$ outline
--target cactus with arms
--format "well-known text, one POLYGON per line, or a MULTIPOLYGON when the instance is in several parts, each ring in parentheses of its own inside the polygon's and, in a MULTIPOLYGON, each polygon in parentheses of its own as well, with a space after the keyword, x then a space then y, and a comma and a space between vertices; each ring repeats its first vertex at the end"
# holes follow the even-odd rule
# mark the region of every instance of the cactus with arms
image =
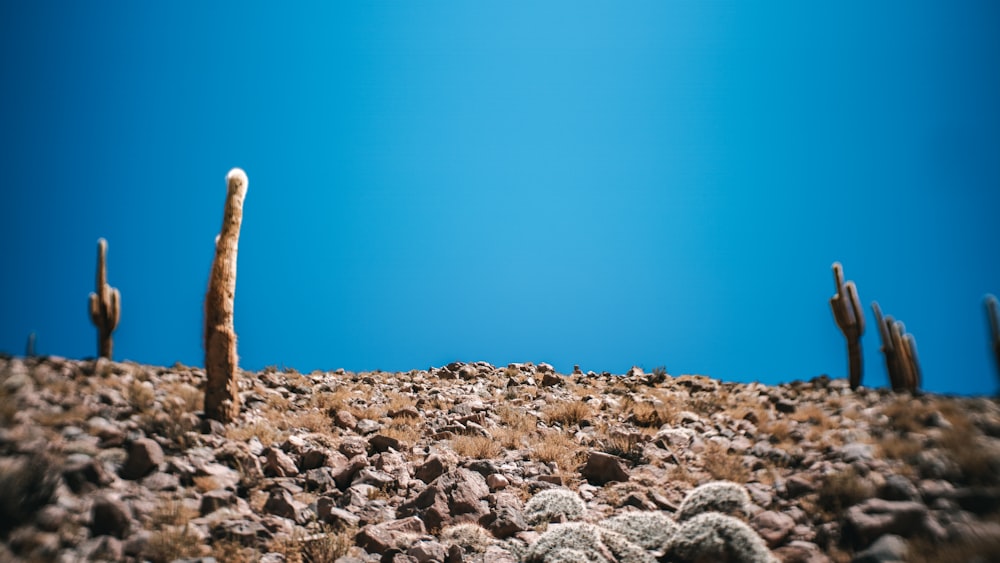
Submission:
POLYGON ((863 374, 863 360, 861 344, 861 337, 865 329, 864 316, 857 292, 856 286, 853 281, 844 282, 842 265, 836 261, 832 266, 835 279, 836 294, 830 298, 830 303, 836 323, 844 335, 847 341, 849 364, 849 381, 851 389, 856 389, 861 385, 863 374))
POLYGON ((234 303, 236 280, 238 242, 242 218, 242 208, 248 184, 247 176, 243 170, 234 167, 227 175, 227 194, 221 231, 216 241, 216 246, 205 303, 204 347, 207 381, 205 393, 205 417, 229 423, 238 415, 240 407, 238 388, 238 358, 236 350, 236 336, 234 324, 234 303))
POLYGON ((877 302, 873 302, 872 306, 878 324, 882 342, 882 351, 885 359, 891 386, 895 391, 906 390, 914 392, 921 386, 921 371, 916 352, 915 338, 910 334, 906 333, 903 323, 896 321, 890 316, 883 317, 881 310, 877 302))
POLYGON ((985 303, 991 336, 991 345, 999 376, 1000 374, 1000 303, 994 295, 986 295, 985 303))
POLYGON ((120 317, 120 293, 118 289, 111 287, 107 282, 106 263, 107 241, 101 237, 98 241, 98 255, 96 279, 96 292, 89 295, 89 313, 92 321, 98 330, 98 355, 108 359, 112 359, 113 347, 112 334, 118 324, 120 317))

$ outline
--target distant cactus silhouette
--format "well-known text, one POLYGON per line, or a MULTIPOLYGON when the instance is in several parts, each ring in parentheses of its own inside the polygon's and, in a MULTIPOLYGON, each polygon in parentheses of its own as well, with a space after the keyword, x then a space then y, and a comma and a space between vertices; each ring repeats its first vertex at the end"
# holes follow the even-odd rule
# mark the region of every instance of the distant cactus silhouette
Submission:
POLYGON ((991 345, 999 377, 1000 375, 1000 303, 994 295, 987 295, 985 301, 991 337, 991 345))
POLYGON ((900 322, 887 315, 884 318, 877 302, 873 302, 872 306, 878 324, 882 342, 882 348, 892 389, 896 391, 907 390, 911 392, 917 391, 921 384, 922 375, 917 356, 914 336, 905 332, 905 326, 900 322))
POLYGON ((112 359, 113 349, 112 334, 120 321, 120 293, 118 289, 111 287, 107 282, 106 263, 107 241, 101 237, 98 241, 98 254, 96 280, 96 292, 89 295, 89 313, 92 321, 98 330, 98 355, 108 359, 112 359))
POLYGON ((28 337, 26 345, 25 356, 28 357, 32 357, 36 355, 36 342, 37 338, 35 332, 31 332, 28 337))
POLYGON ((863 357, 861 345, 861 337, 865 328, 864 314, 858 296, 857 288, 853 281, 844 282, 842 265, 836 261, 832 267, 835 280, 836 294, 831 297, 829 301, 836 323, 847 340, 849 367, 849 384, 852 389, 857 389, 861 384, 863 376, 863 357))
POLYGON ((234 320, 234 303, 236 282, 238 243, 242 218, 242 208, 248 184, 248 178, 243 170, 234 167, 227 175, 227 194, 221 231, 216 241, 216 246, 205 303, 204 335, 205 365, 207 380, 205 395, 205 411, 206 417, 224 422, 232 421, 239 414, 240 402, 238 391, 238 361, 234 320))

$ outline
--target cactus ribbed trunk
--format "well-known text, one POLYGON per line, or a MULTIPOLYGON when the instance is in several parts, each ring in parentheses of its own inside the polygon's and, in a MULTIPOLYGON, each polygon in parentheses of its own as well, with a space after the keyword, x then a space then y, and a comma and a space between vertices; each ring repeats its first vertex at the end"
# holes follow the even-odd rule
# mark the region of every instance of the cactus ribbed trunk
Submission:
POLYGON ((857 289, 853 281, 844 282, 841 264, 835 262, 832 267, 835 279, 836 294, 829 299, 836 323, 846 338, 847 342, 849 365, 849 384, 852 389, 857 389, 861 384, 863 377, 863 354, 861 344, 861 338, 865 327, 863 311, 859 301, 857 289))
POLYGON ((98 328, 98 356, 111 360, 113 352, 113 345, 112 334, 120 320, 120 293, 118 289, 112 287, 107 283, 106 260, 107 242, 102 237, 98 242, 98 254, 96 280, 96 292, 89 295, 89 311, 92 322, 98 328))
POLYGON ((1000 303, 995 296, 989 294, 986 298, 985 303, 990 330, 990 335, 991 345, 996 365, 998 377, 1000 374, 1000 303))
POLYGON ((882 350, 885 360, 891 387, 896 391, 908 390, 915 393, 921 385, 922 373, 916 351, 915 339, 912 335, 905 332, 905 326, 900 322, 887 315, 883 317, 881 310, 877 302, 873 302, 872 307, 877 321, 882 342, 882 350))
POLYGON ((248 183, 247 175, 236 167, 227 174, 227 195, 221 231, 216 241, 216 248, 205 301, 205 320, 204 333, 205 365, 207 380, 205 395, 205 417, 229 423, 238 416, 240 408, 238 389, 238 361, 234 323, 234 303, 236 282, 238 242, 242 218, 242 208, 248 183))

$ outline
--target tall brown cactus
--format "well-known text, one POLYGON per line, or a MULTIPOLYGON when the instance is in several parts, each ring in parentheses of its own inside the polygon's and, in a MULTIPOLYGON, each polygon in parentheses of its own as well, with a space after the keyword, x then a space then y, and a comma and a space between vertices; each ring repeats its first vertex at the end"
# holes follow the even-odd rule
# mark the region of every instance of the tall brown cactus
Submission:
POLYGON ((216 246, 205 303, 204 347, 207 381, 205 395, 205 414, 209 418, 229 423, 238 416, 240 408, 238 389, 238 361, 234 320, 234 303, 236 282, 238 242, 242 218, 242 209, 248 184, 248 178, 243 170, 234 167, 227 175, 227 194, 221 231, 216 240, 216 246))
POLYGON ((836 323, 847 340, 849 367, 849 381, 851 389, 856 389, 860 386, 863 376, 863 357, 861 343, 861 337, 865 329, 864 313, 860 304, 856 287, 853 281, 844 282, 842 265, 836 261, 832 267, 834 275, 836 293, 830 299, 830 303, 836 323))
POLYGON ((906 333, 903 323, 896 321, 890 316, 883 317, 881 310, 877 302, 873 302, 872 306, 879 327, 882 343, 882 351, 885 359, 891 386, 895 391, 907 390, 914 393, 920 388, 922 376, 916 351, 915 339, 912 334, 906 333))
POLYGON ((985 303, 991 336, 991 344, 998 373, 1000 377, 1000 303, 994 295, 986 295, 985 303))
POLYGON ((98 241, 98 252, 96 282, 96 292, 89 295, 89 313, 92 321, 98 330, 98 355, 108 359, 112 359, 113 347, 112 334, 118 324, 120 317, 120 293, 118 289, 112 287, 107 283, 106 264, 107 241, 101 237, 98 241))

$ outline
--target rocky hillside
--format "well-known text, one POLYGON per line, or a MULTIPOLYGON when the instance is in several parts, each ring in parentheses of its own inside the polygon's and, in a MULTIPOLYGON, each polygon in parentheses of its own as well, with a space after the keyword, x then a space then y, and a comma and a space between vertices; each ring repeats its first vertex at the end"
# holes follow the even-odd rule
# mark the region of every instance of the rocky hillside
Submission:
POLYGON ((273 369, 242 375, 243 409, 238 421, 226 426, 200 418, 205 374, 198 368, 44 358, 0 358, 0 561, 177 561, 355 562, 784 561, 1000 561, 1000 406, 995 399, 896 394, 880 389, 849 390, 846 380, 817 379, 777 386, 725 383, 701 376, 652 373, 559 375, 545 364, 461 364, 404 373, 298 372, 273 369))

